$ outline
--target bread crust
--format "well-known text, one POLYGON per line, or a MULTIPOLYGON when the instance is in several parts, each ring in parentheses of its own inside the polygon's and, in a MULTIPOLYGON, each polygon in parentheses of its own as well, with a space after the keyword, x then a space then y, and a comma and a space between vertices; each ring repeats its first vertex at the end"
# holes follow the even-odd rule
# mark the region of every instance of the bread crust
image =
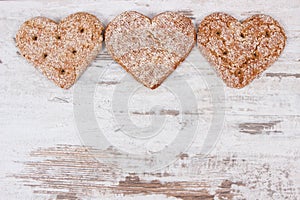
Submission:
POLYGON ((36 17, 29 20, 22 24, 16 36, 16 43, 22 56, 23 56, 48 78, 61 88, 67 89, 71 87, 101 50, 103 41, 102 32, 104 28, 101 22, 93 15, 83 12, 75 13, 63 19, 58 23, 50 19, 43 17, 36 17))
POLYGON ((196 42, 196 32, 193 24, 190 18, 184 16, 178 13, 172 12, 165 12, 157 15, 151 19, 148 17, 135 11, 127 11, 119 15, 108 24, 105 33, 105 41, 108 51, 116 62, 118 63, 138 81, 148 88, 155 89, 168 77, 189 54, 196 42))
POLYGON ((241 22, 229 15, 224 13, 213 13, 202 20, 198 27, 197 40, 197 45, 203 54, 212 64, 218 75, 221 77, 228 87, 237 88, 243 88, 251 82, 272 64, 275 62, 282 52, 285 46, 286 40, 286 36, 283 29, 278 22, 268 15, 261 15, 263 14, 254 15, 241 22))

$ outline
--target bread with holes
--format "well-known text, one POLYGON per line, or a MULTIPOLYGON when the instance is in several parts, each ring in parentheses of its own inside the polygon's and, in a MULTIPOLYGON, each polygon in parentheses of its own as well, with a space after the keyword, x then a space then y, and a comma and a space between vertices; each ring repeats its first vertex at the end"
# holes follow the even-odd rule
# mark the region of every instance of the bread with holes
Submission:
POLYGON ((214 13, 202 19, 204 20, 198 26, 197 41, 198 46, 206 58, 211 62, 219 76, 223 79, 227 86, 234 88, 243 88, 251 82, 272 64, 275 62, 284 49, 286 41, 286 36, 284 30, 276 20, 267 15, 260 14, 252 16, 241 22, 229 15, 224 13, 214 13))
POLYGON ((27 59, 31 63, 48 78, 60 87, 66 89, 70 88, 85 70, 100 51, 102 47, 102 32, 104 28, 102 24, 95 16, 88 13, 81 12, 70 15, 58 23, 50 19, 43 17, 36 17, 29 20, 22 24, 16 36, 16 44, 20 51, 21 55, 27 59))

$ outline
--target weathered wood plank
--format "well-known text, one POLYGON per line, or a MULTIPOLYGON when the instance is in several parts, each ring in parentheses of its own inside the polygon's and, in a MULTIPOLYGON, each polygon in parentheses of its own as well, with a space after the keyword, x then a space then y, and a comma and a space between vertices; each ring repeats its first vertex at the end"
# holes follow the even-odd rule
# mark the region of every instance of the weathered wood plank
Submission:
MULTIPOLYGON (((71 1, 50 0, 46 1, 0 1, 0 178, 0 199, 154 199, 292 199, 299 199, 300 177, 300 103, 300 26, 299 22, 300 2, 296 1, 232 1, 202 0, 176 1, 134 1, 128 0, 104 1, 71 1), (75 86, 66 91, 55 86, 21 58, 15 45, 14 37, 19 27, 26 19, 40 15, 59 20, 76 11, 87 11, 97 16, 105 25, 118 14, 126 10, 135 10, 152 17, 161 12, 169 10, 181 12, 191 18, 196 26, 208 14, 218 11, 226 12, 241 20, 258 13, 270 14, 282 24, 288 37, 287 45, 279 60, 260 77, 244 89, 238 90, 227 88, 219 81, 211 67, 195 47, 187 59, 165 83, 159 90, 151 91, 141 89, 129 98, 128 108, 119 108, 117 114, 129 113, 129 120, 114 122, 115 116, 111 106, 115 99, 111 97, 115 88, 123 87, 119 95, 130 96, 132 90, 139 87, 119 66, 114 63, 105 48, 75 86), (174 139, 181 127, 199 123, 199 129, 189 148, 181 154, 175 155, 170 165, 154 172, 142 173, 129 173, 121 167, 128 162, 128 155, 118 151, 118 147, 139 153, 145 151, 149 153, 162 149, 174 139), (79 100, 77 95, 85 85, 95 86, 93 102, 95 119, 114 146, 103 151, 83 146, 76 122, 75 109, 79 100), (142 142, 120 135, 121 131, 132 122, 137 130, 157 119, 165 120, 163 135, 159 134, 150 141, 142 142), (178 98, 167 91, 168 86, 188 82, 194 91, 198 106, 193 110, 182 108, 178 98), (215 143, 214 147, 207 156, 200 154, 207 131, 210 127, 216 103, 220 111, 215 115, 221 115, 224 111, 224 118, 216 124, 221 126, 222 130, 215 143), (218 91, 225 94, 213 99, 212 89, 216 86, 220 87, 218 91), (168 99, 168 104, 161 104, 162 100, 168 99), (97 160, 92 156, 91 151, 97 154, 97 160), (182 122, 181 117, 192 120, 182 122), (119 161, 111 164, 109 160, 119 161)), ((129 160, 131 164, 140 163, 139 157, 131 156, 129 160)))

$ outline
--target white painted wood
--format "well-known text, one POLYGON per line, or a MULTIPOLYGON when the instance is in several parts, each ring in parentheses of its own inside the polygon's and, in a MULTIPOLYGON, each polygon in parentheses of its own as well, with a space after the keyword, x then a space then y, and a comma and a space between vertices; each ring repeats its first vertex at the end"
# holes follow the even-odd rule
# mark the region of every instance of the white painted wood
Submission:
MULTIPOLYGON (((299 20, 300 4, 299 0, 285 1, 210 1, 206 0, 172 1, 129 1, 125 0, 107 1, 67 1, 52 0, 48 1, 0 1, 0 183, 0 199, 154 199, 177 199, 227 199, 300 199, 300 136, 300 55, 300 27, 299 20), (207 14, 218 11, 226 12, 241 20, 256 13, 269 14, 282 24, 287 34, 287 46, 278 61, 273 65, 259 78, 243 89, 238 90, 227 88, 220 82, 207 62, 195 47, 187 59, 166 82, 162 87, 154 91, 143 89, 136 93, 128 103, 131 120, 139 126, 150 124, 152 116, 167 120, 164 133, 157 138, 141 142, 123 136, 113 130, 129 125, 120 120, 119 125, 114 125, 109 105, 114 100, 111 96, 114 88, 119 88, 123 85, 130 90, 128 85, 139 86, 134 80, 129 78, 118 83, 119 79, 127 74, 109 58, 105 49, 96 59, 74 87, 69 90, 62 90, 49 81, 17 54, 14 37, 19 27, 26 19, 41 15, 57 20, 77 11, 85 11, 96 15, 106 25, 113 17, 126 10, 135 10, 151 17, 163 11, 180 11, 192 18, 197 25, 207 14), (169 144, 178 131, 181 114, 180 105, 177 98, 166 91, 167 85, 186 80, 194 90, 199 108, 192 111, 200 118, 188 123, 199 123, 199 129, 189 149, 176 161, 169 166, 152 173, 140 174, 129 174, 122 166, 126 166, 128 159, 113 149, 98 152, 101 161, 94 160, 90 157, 82 143, 76 121, 76 103, 85 103, 77 99, 78 90, 86 85, 97 85, 93 101, 96 120, 113 145, 129 152, 157 151, 169 144), (222 131, 209 155, 205 158, 200 154, 204 139, 213 117, 212 110, 216 102, 225 113, 224 120, 219 122, 222 131), (220 86, 225 96, 212 103, 210 81, 220 86), (151 103, 165 106, 151 114, 151 103), (113 157, 119 160, 116 166, 107 162, 113 157), (102 78, 94 75, 102 72, 106 75, 102 78), (167 99, 171 100, 165 105, 160 102, 167 99)), ((137 159, 133 156, 130 163, 138 163, 137 159)))

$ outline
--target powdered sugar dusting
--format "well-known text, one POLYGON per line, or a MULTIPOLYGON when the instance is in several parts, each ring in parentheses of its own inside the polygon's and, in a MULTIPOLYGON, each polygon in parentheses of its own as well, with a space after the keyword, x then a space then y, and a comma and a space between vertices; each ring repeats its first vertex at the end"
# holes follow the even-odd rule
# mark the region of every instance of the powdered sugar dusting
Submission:
POLYGON ((105 34, 106 47, 116 61, 120 64, 138 80, 146 86, 153 89, 160 85, 166 77, 176 69, 180 62, 182 62, 194 46, 195 40, 195 29, 190 19, 177 13, 171 12, 162 13, 156 16, 151 20, 147 17, 139 13, 132 11, 128 12, 124 12, 111 21, 107 27, 105 34))
POLYGON ((224 13, 215 13, 206 17, 199 26, 198 31, 198 37, 197 42, 200 48, 203 53, 215 67, 216 70, 219 75, 229 87, 237 88, 241 88, 247 85, 273 63, 279 56, 284 48, 286 39, 285 33, 279 23, 269 16, 265 15, 255 15, 247 19, 241 23, 234 18, 224 13))
POLYGON ((93 15, 86 13, 75 13, 62 20, 59 24, 51 20, 44 17, 36 17, 25 22, 21 27, 17 34, 16 39, 17 45, 22 55, 28 60, 34 64, 36 68, 40 70, 45 75, 59 86, 66 89, 72 86, 79 77, 85 70, 91 61, 94 59, 101 49, 102 45, 102 32, 104 28, 99 20, 93 15))

